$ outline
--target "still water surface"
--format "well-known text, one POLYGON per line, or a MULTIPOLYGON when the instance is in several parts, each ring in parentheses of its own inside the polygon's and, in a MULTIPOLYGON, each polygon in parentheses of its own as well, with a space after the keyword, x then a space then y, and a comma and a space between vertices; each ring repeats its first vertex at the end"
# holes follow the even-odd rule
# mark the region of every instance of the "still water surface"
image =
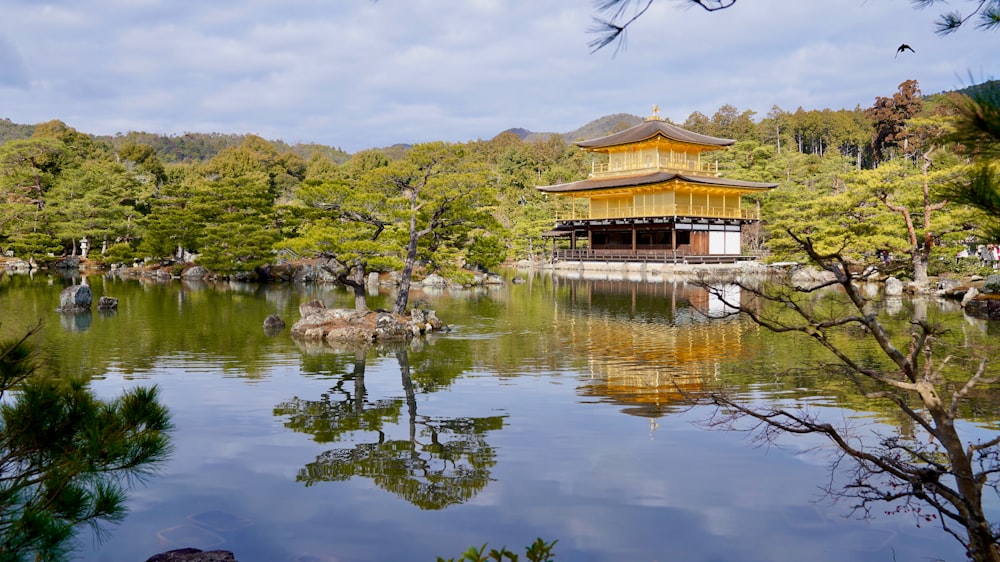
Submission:
MULTIPOLYGON (((264 335, 261 322, 272 313, 293 324, 300 303, 318 297, 331 306, 351 306, 354 298, 340 288, 316 286, 164 283, 89 276, 94 294, 119 298, 118 313, 60 317, 54 310, 67 280, 54 277, 0 276, 0 333, 13 334, 41 318, 46 322, 40 343, 46 368, 88 377, 99 396, 111 397, 134 385, 158 385, 176 424, 173 456, 158 475, 132 491, 129 516, 98 543, 85 528, 77 559, 89 561, 137 561, 167 549, 186 547, 233 550, 240 561, 432 561, 487 542, 520 550, 537 537, 557 541, 557 561, 867 561, 963 559, 956 543, 937 528, 917 528, 908 515, 860 521, 843 505, 823 499, 821 488, 831 479, 819 440, 789 439, 770 447, 754 446, 745 434, 704 428, 708 410, 685 403, 684 394, 722 383, 753 400, 809 402, 836 415, 891 423, 891 416, 852 410, 832 386, 782 381, 777 371, 827 358, 799 341, 771 335, 738 320, 709 320, 695 310, 717 307, 702 292, 686 284, 564 279, 537 274, 526 283, 485 289, 413 293, 455 329, 409 346, 358 351, 300 346, 285 331, 264 335)), ((931 303, 930 312, 974 337, 991 337, 992 327, 931 303)), ((984 397, 979 426, 992 428, 996 406, 984 397)), ((390 306, 392 294, 373 296, 370 307, 390 306)), ((905 316, 910 303, 892 306, 905 316)))

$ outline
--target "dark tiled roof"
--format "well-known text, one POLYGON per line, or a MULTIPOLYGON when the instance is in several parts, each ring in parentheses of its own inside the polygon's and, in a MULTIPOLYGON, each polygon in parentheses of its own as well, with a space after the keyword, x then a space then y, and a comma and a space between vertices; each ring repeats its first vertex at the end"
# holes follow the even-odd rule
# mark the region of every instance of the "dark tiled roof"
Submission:
POLYGON ((691 132, 666 122, 657 120, 649 120, 623 131, 596 139, 576 142, 577 146, 588 149, 604 148, 638 142, 650 139, 657 135, 661 135, 671 140, 688 143, 718 147, 723 147, 735 144, 734 140, 714 137, 691 132))
POLYGON ((779 185, 774 183, 762 183, 716 177, 686 175, 668 172, 655 172, 650 174, 601 178, 592 178, 575 182, 546 186, 539 186, 535 188, 543 192, 562 193, 596 190, 619 187, 630 187, 661 183, 675 180, 710 186, 756 189, 772 189, 779 185))

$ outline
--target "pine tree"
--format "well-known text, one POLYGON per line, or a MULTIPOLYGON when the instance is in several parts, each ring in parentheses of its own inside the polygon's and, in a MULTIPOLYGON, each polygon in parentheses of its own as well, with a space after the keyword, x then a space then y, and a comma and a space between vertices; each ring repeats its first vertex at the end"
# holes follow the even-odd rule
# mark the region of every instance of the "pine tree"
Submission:
POLYGON ((0 561, 63 560, 72 548, 78 528, 85 523, 95 527, 102 521, 120 521, 126 513, 127 492, 130 486, 153 473, 170 452, 168 435, 172 427, 166 407, 160 404, 156 387, 127 390, 122 396, 110 401, 101 401, 80 381, 69 382, 37 375, 30 339, 41 327, 30 330, 23 338, 0 341, 0 518, 0 561))

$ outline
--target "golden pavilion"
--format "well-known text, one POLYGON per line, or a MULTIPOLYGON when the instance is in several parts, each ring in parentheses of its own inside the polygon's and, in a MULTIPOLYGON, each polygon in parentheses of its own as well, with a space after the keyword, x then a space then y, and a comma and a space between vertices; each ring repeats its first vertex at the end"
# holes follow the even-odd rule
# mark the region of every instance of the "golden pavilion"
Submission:
POLYGON ((569 249, 556 252, 556 259, 587 260, 615 260, 675 263, 726 263, 748 258, 742 254, 742 234, 745 226, 760 221, 758 209, 744 207, 741 195, 771 190, 778 185, 723 178, 719 175, 717 162, 708 158, 712 152, 728 148, 736 141, 691 132, 664 121, 654 105, 654 115, 638 125, 604 137, 575 143, 579 147, 597 155, 588 178, 580 181, 537 187, 540 191, 572 198, 571 209, 557 218, 556 227, 546 234, 553 237, 569 237, 569 249))

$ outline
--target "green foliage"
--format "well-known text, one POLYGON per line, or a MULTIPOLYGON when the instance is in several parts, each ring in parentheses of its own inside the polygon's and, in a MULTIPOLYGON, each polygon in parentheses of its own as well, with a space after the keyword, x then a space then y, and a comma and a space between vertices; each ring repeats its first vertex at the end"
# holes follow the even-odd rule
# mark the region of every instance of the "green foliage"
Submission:
POLYGON ((201 219, 194 204, 196 194, 203 189, 194 166, 181 166, 171 169, 171 179, 161 187, 155 190, 149 200, 149 213, 140 220, 143 234, 139 247, 141 255, 157 258, 172 257, 180 247, 192 250, 197 249, 202 226, 201 219))
POLYGON ((119 147, 117 154, 127 168, 134 176, 137 181, 145 185, 158 185, 166 181, 166 170, 152 147, 147 144, 138 144, 131 141, 127 141, 119 147))
MULTIPOLYGON (((935 24, 936 32, 941 35, 945 35, 955 32, 971 19, 975 18, 977 28, 985 30, 991 30, 1000 26, 1000 0, 974 0, 971 13, 965 13, 955 10, 941 14, 935 24)), ((921 8, 931 6, 941 0, 912 0, 914 4, 921 8)))
POLYGON ((240 145, 245 139, 246 135, 237 135, 214 133, 186 133, 182 135, 170 136, 141 132, 130 132, 125 135, 121 135, 105 139, 117 148, 129 143, 148 146, 153 149, 158 159, 165 163, 202 162, 210 159, 227 148, 240 145))
POLYGON ((475 281, 475 275, 466 269, 452 267, 452 268, 443 269, 441 272, 450 281, 460 285, 467 286, 472 285, 475 281))
POLYGON ((953 274, 963 276, 979 275, 984 277, 995 272, 991 267, 984 265, 976 254, 974 246, 969 252, 970 256, 961 258, 956 257, 958 252, 965 245, 952 245, 950 246, 935 246, 931 252, 928 270, 928 274, 939 276, 953 274))
POLYGON ((144 197, 140 193, 141 185, 128 174, 126 168, 120 164, 101 160, 91 160, 62 173, 49 192, 50 203, 43 210, 54 235, 58 237, 66 247, 75 249, 77 241, 87 236, 95 246, 106 241, 128 241, 136 237, 135 226, 137 217, 136 202, 144 197))
MULTIPOLYGON (((417 415, 416 386, 413 381, 428 381, 422 368, 412 377, 408 349, 399 346, 395 351, 405 398, 388 398, 376 400, 365 396, 364 376, 366 356, 364 350, 354 354, 353 392, 347 391, 341 379, 332 392, 315 401, 296 398, 275 407, 275 414, 288 416, 287 427, 310 434, 319 442, 348 441, 348 446, 324 452, 300 471, 297 480, 309 486, 328 481, 343 481, 355 477, 370 478, 377 485, 422 509, 436 510, 467 501, 481 491, 490 482, 490 471, 496 462, 496 451, 486 440, 488 433, 503 428, 503 416, 432 418, 417 415), (410 426, 404 437, 393 439, 389 425, 401 422, 410 426), (361 430, 378 434, 366 439, 360 435, 361 430), (406 420, 401 420, 405 404, 406 420), (358 433, 346 438, 347 432, 358 433)), ((449 363, 447 373, 439 373, 444 381, 452 381, 462 369, 452 371, 449 363)), ((434 361, 440 366, 444 361, 434 361)))
POLYGON ((224 274, 252 270, 273 260, 273 245, 278 239, 278 232, 274 224, 274 200, 273 187, 266 172, 258 171, 226 175, 213 181, 200 178, 195 180, 190 201, 179 213, 185 215, 190 226, 191 239, 197 244, 198 263, 214 272, 224 274))
POLYGON ((23 140, 31 137, 35 128, 31 125, 15 124, 8 118, 2 118, 0 121, 0 144, 10 140, 23 140))
POLYGON ((948 138, 963 148, 974 160, 962 179, 955 182, 947 188, 946 195, 952 199, 980 210, 985 214, 985 220, 980 223, 982 231, 989 240, 995 241, 1000 239, 1000 197, 1000 166, 997 161, 1000 154, 1000 81, 991 81, 970 91, 967 96, 954 97, 953 104, 956 113, 955 126, 948 138))
POLYGON ((116 264, 132 262, 137 257, 135 249, 129 243, 120 243, 109 246, 103 254, 91 254, 91 258, 106 264, 116 264))
MULTIPOLYGON (((542 236, 572 201, 538 192, 536 186, 572 182, 588 176, 591 156, 557 135, 503 133, 490 140, 456 144, 434 143, 362 151, 350 156, 330 147, 287 145, 253 136, 191 134, 167 138, 138 132, 107 139, 85 136, 57 120, 32 127, 33 137, 0 143, 0 247, 25 258, 72 252, 85 235, 93 248, 125 242, 136 249, 138 257, 167 258, 198 254, 202 264, 222 274, 249 270, 275 259, 274 248, 303 257, 335 258, 349 276, 405 266, 410 261, 432 270, 452 268, 463 263, 494 268, 503 242, 507 259, 544 259, 553 242, 542 236)), ((772 260, 802 260, 785 232, 789 229, 811 236, 821 248, 838 248, 847 241, 850 259, 865 260, 885 246, 898 254, 913 246, 900 219, 879 200, 883 194, 919 215, 914 195, 922 150, 935 145, 929 180, 934 201, 952 201, 933 221, 934 244, 998 239, 996 182, 996 87, 987 86, 922 103, 917 84, 909 80, 870 109, 785 111, 776 106, 756 123, 753 112, 725 104, 710 116, 694 112, 683 125, 697 132, 738 139, 729 150, 716 153, 721 174, 735 179, 781 183, 776 191, 744 197, 745 207, 759 206, 765 223, 746 245, 772 260), (955 134, 943 137, 954 121, 955 134)), ((590 137, 633 124, 640 118, 622 114, 599 120, 569 136, 590 137)))
MULTIPOLYGON (((471 547, 467 550, 457 559, 451 558, 446 560, 440 557, 437 558, 437 562, 501 562, 505 561, 512 562, 518 562, 520 556, 504 547, 498 549, 492 549, 487 552, 487 543, 479 547, 471 547)), ((546 543, 542 538, 537 538, 535 542, 526 547, 526 558, 528 562, 550 562, 555 556, 552 552, 557 541, 546 543)))
POLYGON ((151 474, 170 452, 168 434, 172 427, 167 409, 161 404, 155 387, 128 390, 118 398, 107 402, 97 399, 84 383, 32 376, 35 369, 28 339, 37 328, 21 339, 0 341, 0 397, 14 396, 0 403, 0 451, 3 461, 0 477, 0 554, 1 560, 62 560, 72 547, 77 528, 82 524, 96 525, 101 521, 119 521, 126 513, 127 488, 151 474))
POLYGON ((504 262, 507 256, 507 250, 505 241, 495 236, 483 235, 485 236, 476 236, 466 251, 465 257, 467 265, 481 268, 487 270, 494 268, 504 262))
POLYGON ((58 255, 62 248, 62 244, 48 234, 40 232, 29 232, 17 236, 11 237, 8 241, 6 245, 15 255, 25 259, 33 258, 36 262, 45 263, 53 260, 58 255))

